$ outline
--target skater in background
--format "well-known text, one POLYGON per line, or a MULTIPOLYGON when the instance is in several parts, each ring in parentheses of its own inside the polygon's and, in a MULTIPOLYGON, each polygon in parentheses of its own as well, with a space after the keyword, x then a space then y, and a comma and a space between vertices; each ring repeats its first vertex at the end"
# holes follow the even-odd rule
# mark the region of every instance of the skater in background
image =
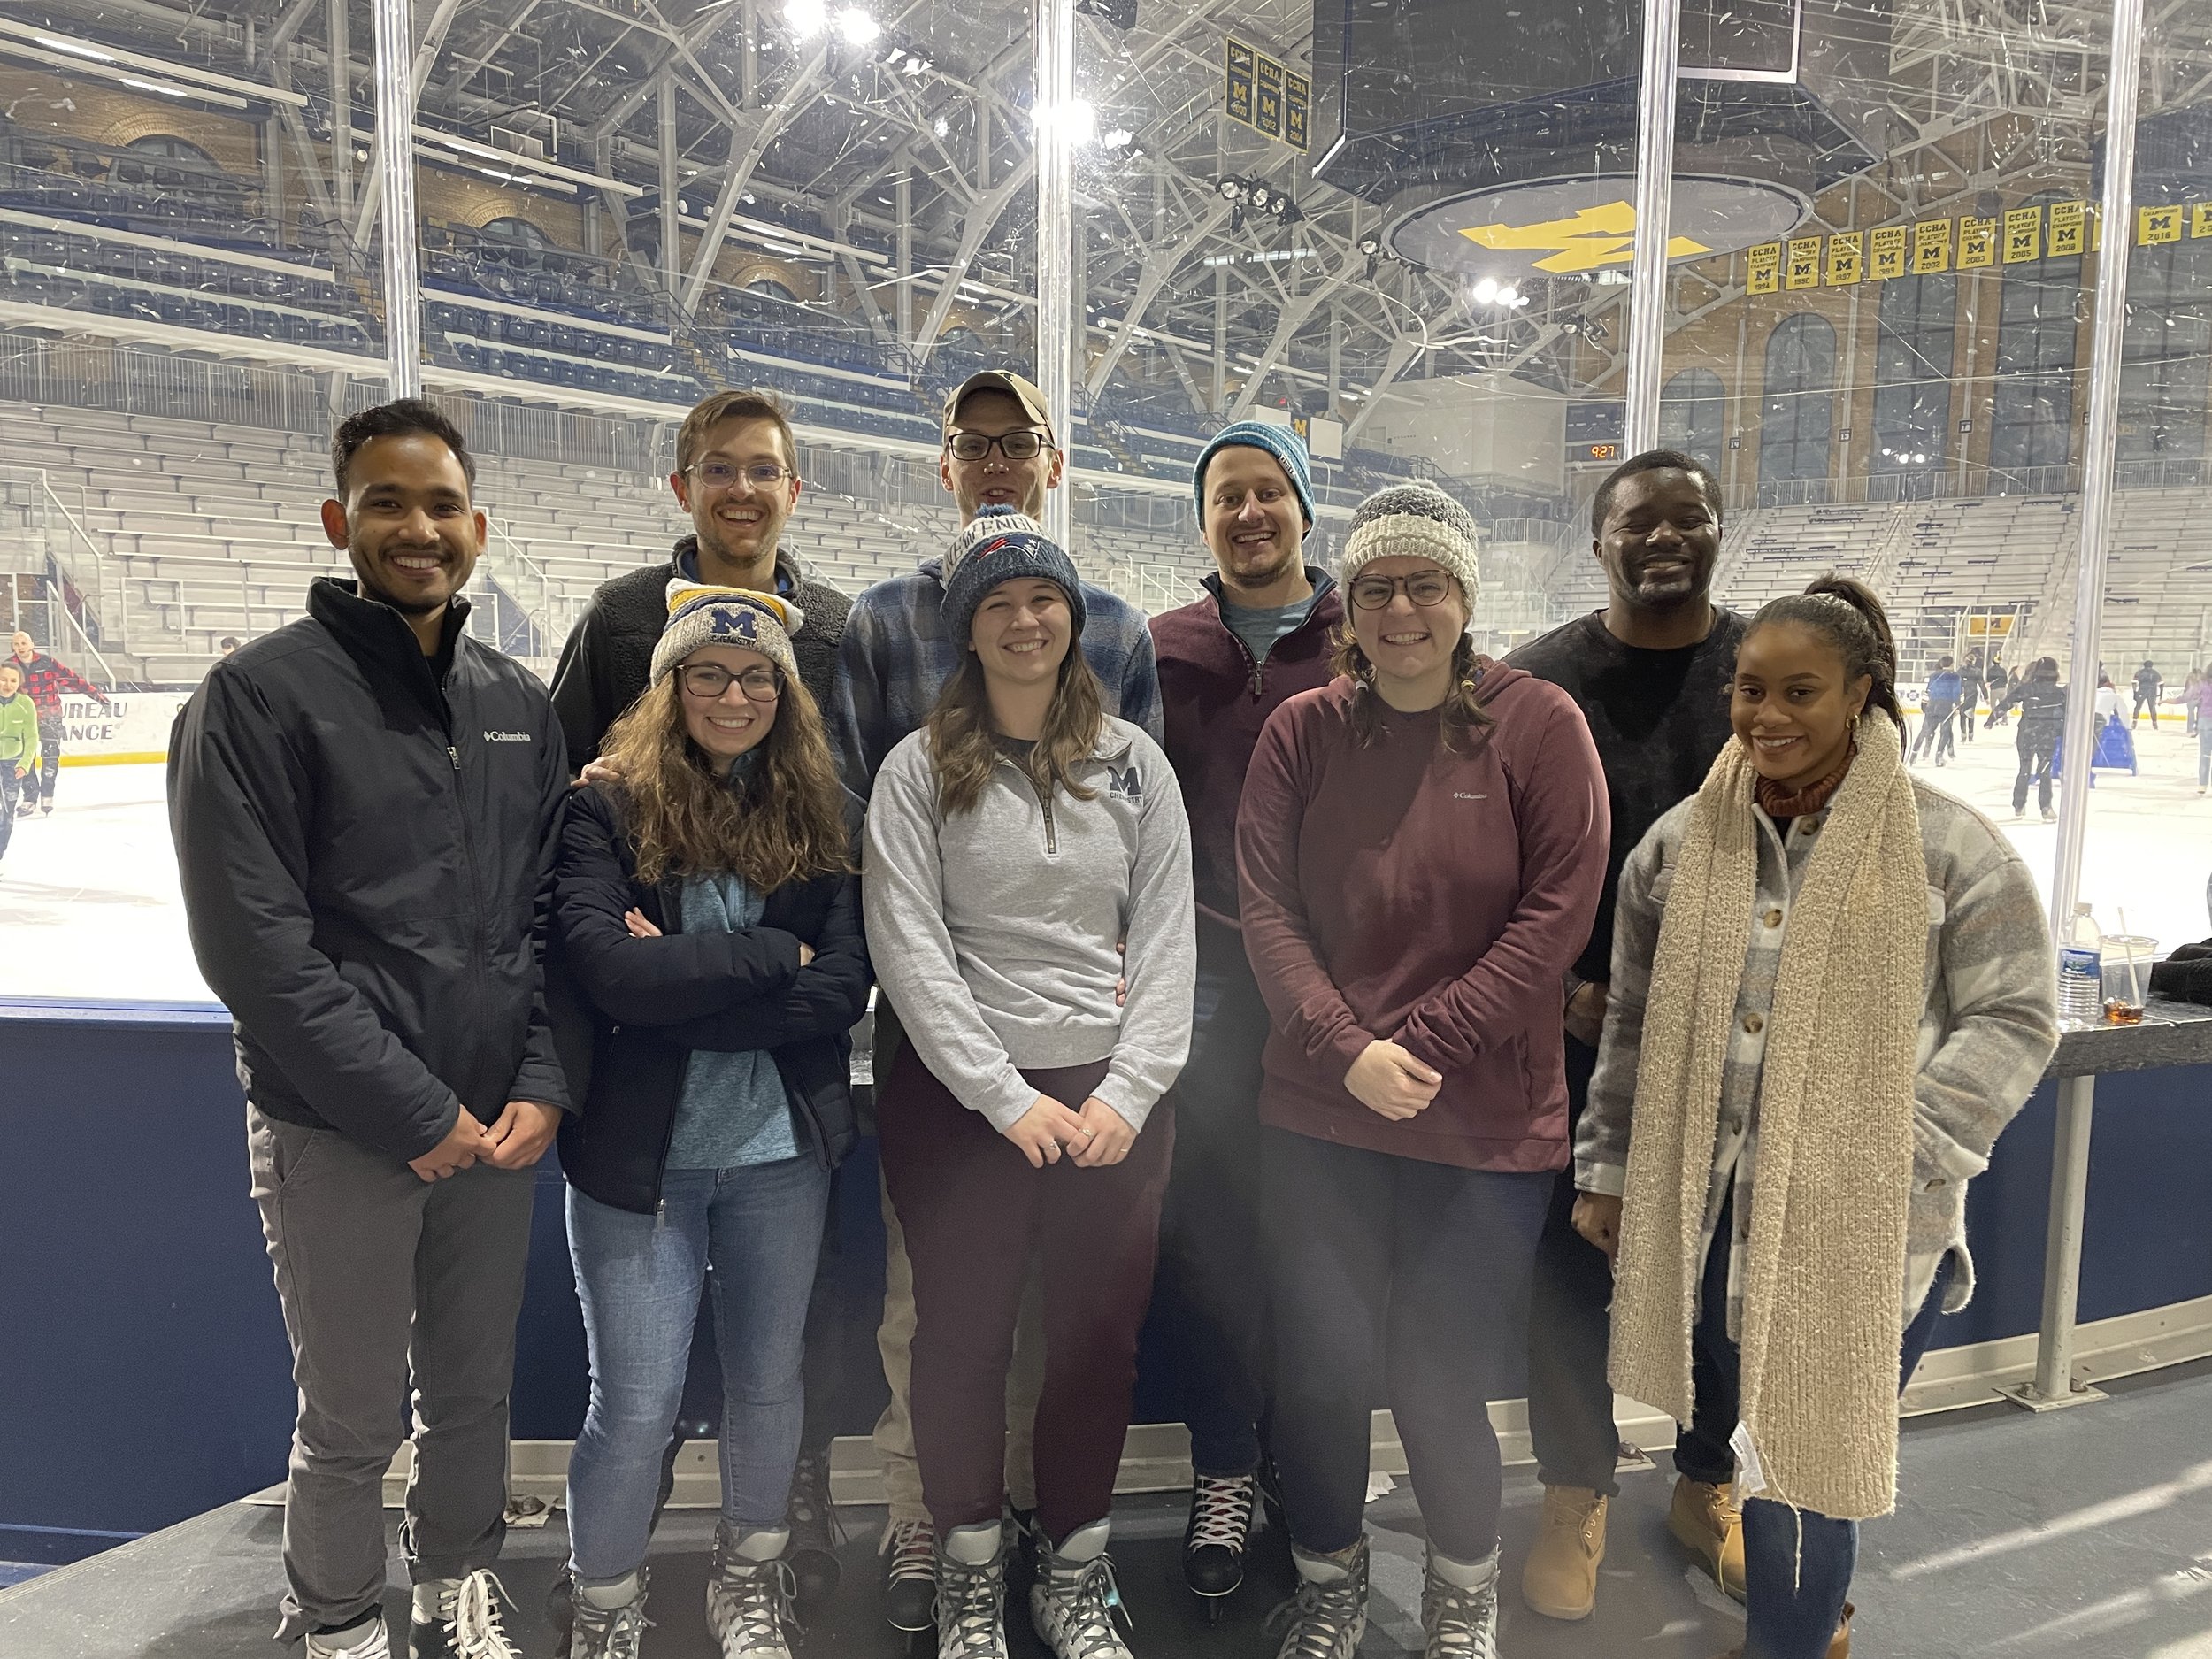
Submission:
POLYGON ((1953 665, 1954 658, 1947 654, 1940 657, 1927 684, 1921 730, 1912 747, 1911 759, 1917 761, 1924 751, 1932 754, 1936 765, 1943 766, 1954 749, 1950 724, 1960 707, 1962 678, 1953 665))
POLYGON ((2139 722, 2147 709, 2154 731, 2158 724, 2158 699, 2162 687, 2162 680, 2151 659, 2145 659, 2133 677, 2133 708, 2130 721, 2131 727, 2139 722))
POLYGON ((2212 667, 2199 672, 2189 708, 2192 728, 2199 741, 2199 795, 2204 795, 2212 780, 2212 667))
POLYGON ((1957 725, 1959 741, 1970 743, 1974 739, 1981 703, 1985 688, 1985 672, 1981 651, 1969 652, 1961 672, 1961 688, 1957 725))
POLYGON ((2039 809, 2046 822, 2055 818, 2052 800, 2053 762, 2064 722, 2066 694, 2060 683, 2057 660, 2048 656, 2038 659, 1993 711, 1992 722, 2016 707, 2021 716, 2016 743, 2020 763, 2014 786, 2012 805, 2014 818, 2023 818, 2031 780, 2037 785, 2039 809))
POLYGON ((2001 723, 2006 715, 2002 706, 2013 678, 1993 653, 1988 659, 1985 673, 1987 695, 1991 705, 1991 712, 1985 723, 1985 728, 1993 728, 2001 723))
POLYGON ((37 771, 25 778, 19 813, 27 818, 35 808, 42 815, 51 815, 63 735, 62 696, 68 692, 89 697, 111 713, 113 706, 105 694, 74 671, 50 655, 38 651, 28 634, 19 630, 13 634, 12 660, 18 668, 24 693, 29 696, 36 715, 39 741, 37 771))
POLYGON ((2199 729, 2198 693, 2204 678, 2200 671, 2193 665, 2185 677, 2183 693, 2183 701, 2185 721, 2185 735, 2195 736, 2199 729))
POLYGON ((35 710, 27 695, 21 694, 21 671, 14 658, 0 659, 0 856, 4 857, 11 839, 19 791, 37 748, 38 735, 35 710))

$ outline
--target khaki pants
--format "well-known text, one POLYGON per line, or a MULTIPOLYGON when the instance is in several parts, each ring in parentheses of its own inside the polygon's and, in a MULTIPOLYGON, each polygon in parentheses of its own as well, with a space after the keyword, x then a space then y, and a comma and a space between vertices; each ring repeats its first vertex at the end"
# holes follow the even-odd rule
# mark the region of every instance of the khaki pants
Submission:
MULTIPOLYGON (((880 1462, 889 1522, 927 1520, 910 1413, 911 1344, 916 1325, 912 1271, 902 1228, 887 1189, 879 1195, 887 1245, 883 1314, 877 1340, 890 1397, 872 1436, 880 1462)), ((1007 1392, 1006 1491, 1013 1506, 1028 1511, 1036 1506, 1032 1451, 1036 1409, 1043 1382, 1042 1280, 1033 1261, 1023 1295, 1007 1392)), ((878 995, 873 1078, 887 1079, 904 1036, 887 1001, 878 995)))

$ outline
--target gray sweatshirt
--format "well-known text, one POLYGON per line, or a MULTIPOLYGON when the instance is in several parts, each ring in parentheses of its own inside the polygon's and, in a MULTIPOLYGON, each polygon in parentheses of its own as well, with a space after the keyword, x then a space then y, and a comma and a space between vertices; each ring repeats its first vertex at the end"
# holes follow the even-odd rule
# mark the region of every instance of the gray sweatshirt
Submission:
POLYGON ((864 840, 863 893, 874 972, 923 1062, 957 1098, 1005 1132, 1038 1098, 1018 1070, 1111 1063, 1094 1094, 1139 1130, 1188 1056, 1195 970, 1194 906, 1187 819, 1174 774, 1160 748, 1136 725, 1108 716, 1097 747, 1078 780, 1097 792, 1088 802, 1058 792, 1043 803, 1025 772, 1002 757, 975 810, 948 819, 941 814, 926 731, 909 735, 888 755, 873 784, 864 840), (1116 982, 1126 974, 1126 1005, 1116 1007, 1116 982))

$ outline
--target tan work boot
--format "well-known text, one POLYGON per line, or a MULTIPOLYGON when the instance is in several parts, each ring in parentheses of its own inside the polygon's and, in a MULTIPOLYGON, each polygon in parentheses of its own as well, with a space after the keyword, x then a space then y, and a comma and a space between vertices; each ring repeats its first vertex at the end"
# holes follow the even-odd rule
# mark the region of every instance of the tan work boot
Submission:
MULTIPOLYGON (((1854 1606, 1847 1601, 1839 1624, 1828 1650, 1827 1659, 1849 1659, 1850 1648, 1850 1624, 1855 1610, 1854 1606)), ((1744 1659, 1745 1649, 1741 1645, 1721 1655, 1721 1659, 1744 1659)))
POLYGON ((1598 1569, 1605 1556, 1608 1498, 1589 1488, 1546 1486, 1540 1528, 1523 1570, 1522 1592, 1525 1603, 1537 1613, 1554 1619, 1573 1621, 1588 1617, 1594 1610, 1598 1569))
POLYGON ((1740 1602, 1745 1598, 1745 1573, 1741 1510, 1735 1500, 1732 1483, 1715 1485, 1678 1477, 1674 1487, 1669 1517, 1669 1531, 1713 1574, 1724 1594, 1740 1602))

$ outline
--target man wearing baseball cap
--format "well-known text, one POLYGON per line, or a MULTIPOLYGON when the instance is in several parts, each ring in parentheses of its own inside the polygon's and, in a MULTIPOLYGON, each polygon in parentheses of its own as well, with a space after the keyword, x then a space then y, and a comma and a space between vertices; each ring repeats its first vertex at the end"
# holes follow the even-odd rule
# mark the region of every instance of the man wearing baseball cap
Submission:
MULTIPOLYGON (((962 560, 978 545, 1010 528, 1037 534, 1046 492, 1061 485, 1065 462, 1037 387, 1018 373, 993 370, 971 376, 948 396, 943 411, 940 478, 958 505, 963 527, 945 554, 867 589, 853 603, 839 651, 831 733, 849 787, 864 800, 889 751, 922 726, 965 648, 943 616, 947 591, 962 560), (995 525, 979 528, 976 519, 992 508, 995 525)), ((910 1343, 915 1324, 911 1271, 895 1215, 884 1202, 888 1254, 883 1320, 878 1339, 892 1396, 874 1432, 887 1491, 885 1612, 893 1626, 910 1632, 934 1628, 935 1538, 923 1500, 909 1407, 910 1343)), ((1102 682, 1107 710, 1161 737, 1161 710, 1152 640, 1141 611, 1099 587, 1083 581, 1082 650, 1102 682)), ((1018 1509, 1034 1508, 1028 1438, 1041 1378, 1041 1340, 1034 1296, 1026 1299, 1008 1394, 1010 1494, 1018 1509)), ((902 1037, 895 1010, 878 995, 874 1075, 885 1078, 902 1037)))

